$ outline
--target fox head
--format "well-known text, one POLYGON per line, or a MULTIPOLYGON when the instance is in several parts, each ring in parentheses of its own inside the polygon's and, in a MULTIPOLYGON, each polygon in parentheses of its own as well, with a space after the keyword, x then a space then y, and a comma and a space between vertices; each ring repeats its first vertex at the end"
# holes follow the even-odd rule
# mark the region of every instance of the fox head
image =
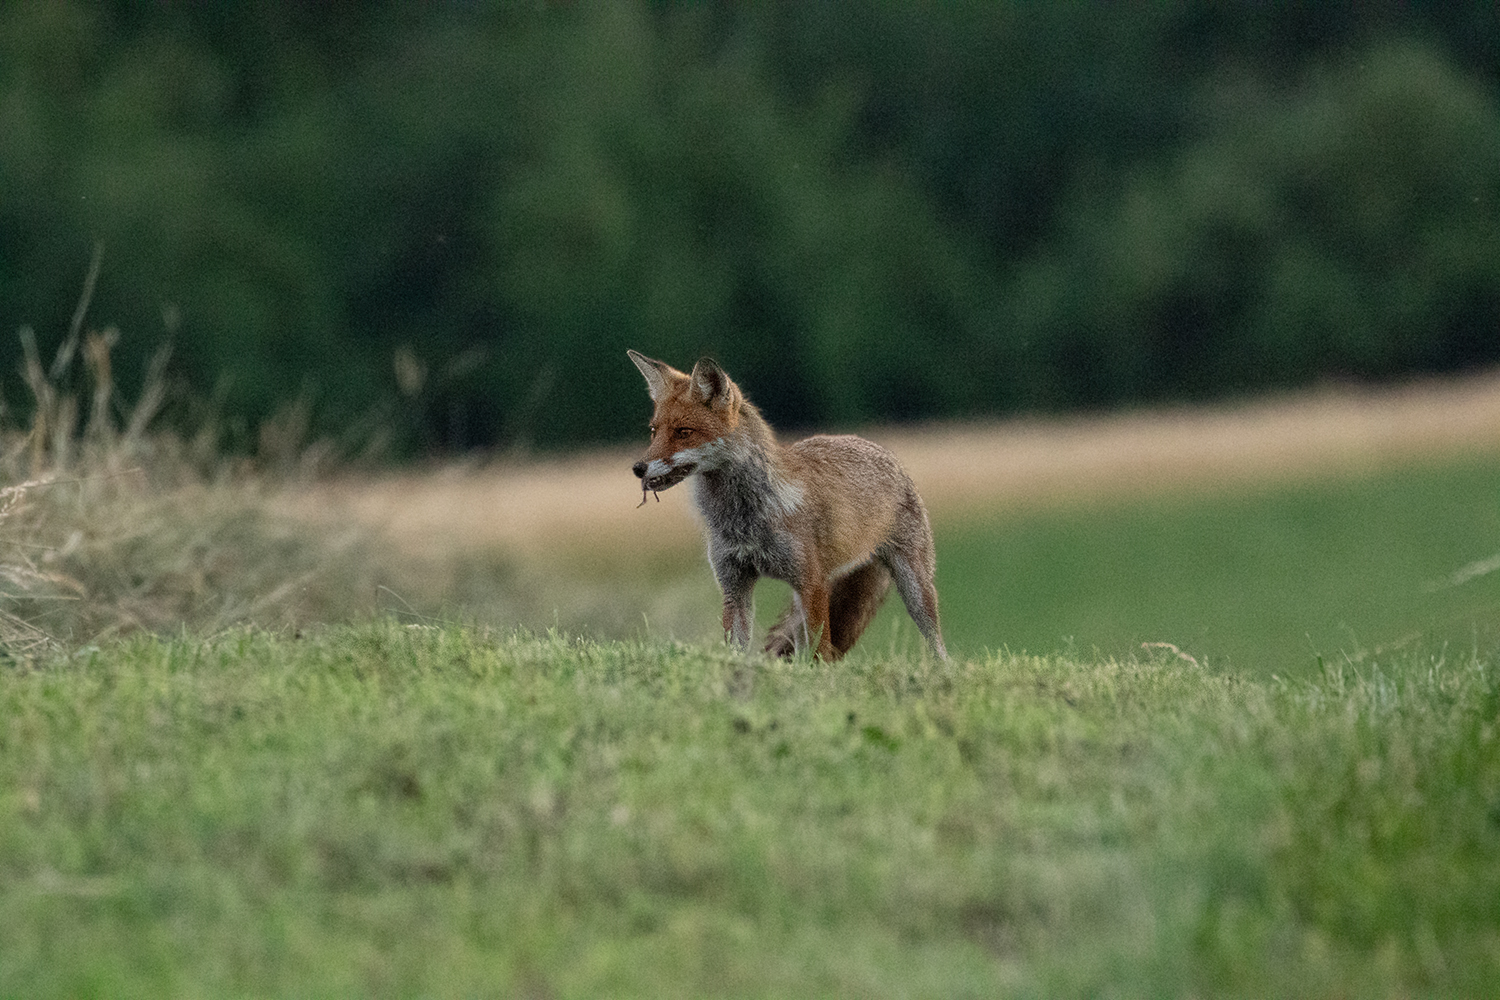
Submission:
POLYGON ((650 429, 651 439, 647 454, 633 466, 632 472, 642 480, 643 489, 658 491, 669 488, 695 473, 718 469, 732 457, 731 436, 739 429, 742 412, 748 405, 738 387, 716 363, 706 358, 699 360, 689 375, 631 350, 627 354, 644 376, 654 408, 650 429))

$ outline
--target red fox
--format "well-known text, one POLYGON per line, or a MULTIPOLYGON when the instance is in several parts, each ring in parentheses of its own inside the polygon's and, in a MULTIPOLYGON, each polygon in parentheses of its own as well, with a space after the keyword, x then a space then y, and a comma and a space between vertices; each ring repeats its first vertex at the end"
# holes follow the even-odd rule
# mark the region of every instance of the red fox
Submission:
POLYGON ((785 581, 793 588, 793 603, 769 632, 765 650, 787 656, 814 644, 817 657, 831 662, 847 652, 871 622, 893 579, 907 609, 936 657, 948 659, 939 624, 934 545, 927 512, 910 478, 886 449, 855 435, 818 435, 781 447, 756 407, 714 361, 702 358, 688 375, 632 350, 627 353, 643 375, 654 406, 649 451, 632 469, 645 491, 661 491, 696 475, 696 504, 704 520, 711 566, 723 595, 723 627, 727 637, 744 649, 751 643, 754 584, 761 575, 785 581))

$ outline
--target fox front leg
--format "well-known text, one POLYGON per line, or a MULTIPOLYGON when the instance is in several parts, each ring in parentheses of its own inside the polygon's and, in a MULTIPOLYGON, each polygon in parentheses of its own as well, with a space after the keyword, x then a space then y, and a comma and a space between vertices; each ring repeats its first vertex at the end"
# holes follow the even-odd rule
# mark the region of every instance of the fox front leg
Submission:
POLYGON ((723 608, 722 623, 726 638, 742 649, 748 650, 753 629, 754 611, 753 590, 758 574, 741 564, 730 561, 715 562, 714 568, 723 596, 723 608))

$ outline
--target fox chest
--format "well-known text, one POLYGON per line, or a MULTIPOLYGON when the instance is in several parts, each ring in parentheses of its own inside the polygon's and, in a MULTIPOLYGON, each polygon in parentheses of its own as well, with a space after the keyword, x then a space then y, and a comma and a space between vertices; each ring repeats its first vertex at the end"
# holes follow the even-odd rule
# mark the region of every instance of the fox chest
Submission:
POLYGON ((728 563, 757 575, 790 581, 800 579, 802 571, 802 550, 781 511, 756 496, 750 497, 700 488, 697 498, 699 510, 704 520, 710 560, 717 566, 728 563))

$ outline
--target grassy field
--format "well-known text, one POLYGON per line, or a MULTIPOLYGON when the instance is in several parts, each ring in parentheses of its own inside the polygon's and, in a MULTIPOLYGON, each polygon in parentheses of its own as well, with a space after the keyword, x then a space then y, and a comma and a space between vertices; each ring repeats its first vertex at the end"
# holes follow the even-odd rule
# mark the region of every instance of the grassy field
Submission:
POLYGON ((938 524, 940 584, 950 645, 976 654, 986 647, 1045 652, 1074 649, 1121 655, 1148 641, 1168 641, 1215 666, 1262 675, 1307 673, 1322 660, 1351 660, 1420 640, 1429 647, 1492 648, 1500 637, 1500 574, 1483 564, 1500 553, 1500 462, 1490 459, 1404 466, 1374 473, 1210 496, 1160 496, 1063 506, 938 524))
POLYGON ((0 997, 267 996, 1118 996, 1480 996, 1500 980, 1500 679, 1492 660, 1417 648, 1302 680, 1257 680, 1205 672, 1168 653, 1125 660, 998 655, 946 665, 861 651, 836 669, 671 644, 603 643, 381 622, 280 638, 249 630, 208 640, 143 638, 5 664, 0 685, 0 997))
MULTIPOLYGON (((848 660, 831 666, 734 655, 718 643, 716 593, 681 491, 640 510, 618 457, 332 482, 311 475, 319 450, 292 439, 252 461, 224 459, 210 430, 189 440, 150 431, 152 395, 119 426, 99 385, 90 410, 51 384, 31 345, 27 373, 39 407, 32 427, 0 431, 0 997, 261 996, 1476 996, 1500 978, 1500 635, 1500 461, 1466 415, 1500 415, 1493 379, 1468 386, 1469 406, 1363 407, 1361 421, 1323 404, 1194 422, 1157 418, 996 438, 988 462, 955 463, 986 448, 970 431, 916 452, 931 486, 950 665, 933 665, 895 601, 848 660)), ((761 626, 784 602, 785 587, 762 585, 761 626)))

